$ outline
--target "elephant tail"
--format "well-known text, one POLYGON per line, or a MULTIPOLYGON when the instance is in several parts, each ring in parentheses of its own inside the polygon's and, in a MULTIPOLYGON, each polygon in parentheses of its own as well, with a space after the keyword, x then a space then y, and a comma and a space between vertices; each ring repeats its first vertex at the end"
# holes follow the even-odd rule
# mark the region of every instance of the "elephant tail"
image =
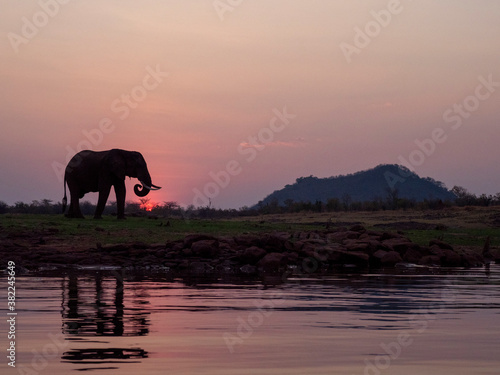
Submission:
POLYGON ((67 201, 66 188, 66 177, 65 175, 64 182, 64 196, 62 200, 62 213, 64 213, 66 209, 67 205, 67 201))

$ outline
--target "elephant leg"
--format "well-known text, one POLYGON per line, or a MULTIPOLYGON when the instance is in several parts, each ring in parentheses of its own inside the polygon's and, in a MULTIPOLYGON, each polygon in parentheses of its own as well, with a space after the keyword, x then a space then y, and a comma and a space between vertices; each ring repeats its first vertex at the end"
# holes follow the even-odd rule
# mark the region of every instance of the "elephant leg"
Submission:
POLYGON ((81 212, 79 204, 79 194, 74 190, 70 190, 70 206, 68 212, 67 217, 72 218, 84 218, 83 214, 81 212))
POLYGON ((117 219, 125 219, 124 210, 125 202, 126 190, 125 183, 126 182, 122 181, 121 182, 114 185, 115 192, 116 196, 117 208, 117 219))
POLYGON ((111 186, 107 187, 107 186, 99 189, 99 194, 98 201, 94 217, 94 219, 100 219, 102 218, 102 214, 104 210, 110 192, 111 186))

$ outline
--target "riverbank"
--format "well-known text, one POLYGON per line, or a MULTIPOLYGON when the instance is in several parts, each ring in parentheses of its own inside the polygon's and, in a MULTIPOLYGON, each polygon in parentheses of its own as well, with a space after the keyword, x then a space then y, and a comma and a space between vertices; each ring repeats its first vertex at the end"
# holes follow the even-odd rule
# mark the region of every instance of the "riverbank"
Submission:
POLYGON ((151 217, 133 217, 121 222, 110 216, 101 220, 70 220, 61 216, 43 215, 0 215, 0 254, 4 260, 12 260, 25 269, 32 271, 42 268, 107 267, 157 267, 178 272, 206 273, 211 272, 254 274, 261 272, 334 272, 340 268, 364 269, 406 267, 474 267, 500 259, 498 244, 500 237, 499 210, 455 209, 436 211, 395 211, 355 213, 288 215, 254 217, 229 220, 191 220, 151 217))

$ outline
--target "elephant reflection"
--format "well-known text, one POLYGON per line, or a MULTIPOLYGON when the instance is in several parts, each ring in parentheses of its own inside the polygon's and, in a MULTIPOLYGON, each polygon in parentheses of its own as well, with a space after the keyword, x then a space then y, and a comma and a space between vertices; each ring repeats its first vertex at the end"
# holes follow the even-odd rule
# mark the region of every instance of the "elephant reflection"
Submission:
POLYGON ((62 317, 63 321, 63 333, 71 335, 86 336, 143 336, 149 333, 149 314, 147 300, 148 296, 147 292, 141 288, 131 290, 135 293, 125 302, 125 291, 123 275, 116 273, 114 277, 106 277, 98 272, 93 278, 79 277, 71 274, 63 283, 62 317), (135 307, 140 304, 140 309, 135 307))
MULTIPOLYGON (((114 276, 109 277, 98 273, 91 277, 79 277, 72 274, 63 280, 62 310, 63 332, 71 341, 72 337, 88 336, 97 338, 104 336, 144 336, 149 334, 149 312, 147 308, 149 296, 146 290, 140 287, 137 289, 128 287, 125 295, 124 275, 115 272, 114 276), (131 296, 130 290, 134 292, 131 296), (138 304, 142 308, 137 308, 138 304)), ((148 358, 148 352, 140 347, 117 347, 113 345, 106 347, 93 347, 92 344, 100 340, 88 340, 85 347, 75 348, 65 351, 61 357, 61 361, 81 365, 87 365, 86 371, 93 370, 98 366, 108 363, 137 363, 144 359, 148 358)))
POLYGON ((117 206, 117 219, 123 219, 126 193, 125 182, 125 176, 137 178, 141 183, 134 186, 135 195, 142 197, 147 195, 150 190, 157 190, 161 188, 153 184, 145 160, 139 152, 116 149, 97 152, 87 150, 81 151, 70 160, 65 170, 64 185, 63 214, 67 207, 66 187, 67 183, 70 193, 70 206, 67 216, 74 218, 83 218, 79 204, 79 199, 89 192, 100 192, 94 218, 99 219, 101 217, 112 186, 115 190, 117 206))

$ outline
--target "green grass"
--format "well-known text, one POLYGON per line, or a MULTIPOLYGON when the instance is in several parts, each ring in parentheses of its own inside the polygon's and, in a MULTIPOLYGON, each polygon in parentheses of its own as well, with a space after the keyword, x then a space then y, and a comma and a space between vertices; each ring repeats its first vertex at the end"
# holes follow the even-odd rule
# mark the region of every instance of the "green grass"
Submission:
POLYGON ((414 230, 405 232, 406 235, 414 242, 420 245, 428 245, 430 240, 435 239, 439 239, 454 246, 478 246, 483 247, 488 236, 490 236, 491 246, 500 246, 500 228, 495 228, 485 229, 481 228, 476 229, 472 228, 453 228, 446 230, 414 230))
POLYGON ((326 221, 337 222, 360 222, 367 228, 379 231, 394 231, 398 229, 381 229, 373 226, 378 223, 394 223, 411 220, 435 224, 444 224, 445 230, 406 230, 402 231, 414 242, 426 247, 431 239, 437 238, 454 245, 482 248, 488 236, 491 236, 491 247, 500 246, 500 226, 488 220, 491 215, 498 213, 498 210, 455 210, 447 212, 389 211, 372 213, 362 212, 339 213, 333 215, 328 213, 295 215, 289 214, 239 218, 231 220, 215 220, 159 218, 155 219, 144 217, 129 217, 125 220, 118 220, 114 217, 108 216, 96 221, 90 217, 83 220, 77 219, 68 219, 61 215, 0 214, 0 241, 7 240, 30 246, 37 241, 44 241, 48 244, 63 246, 85 247, 94 246, 98 243, 107 244, 142 242, 149 243, 163 243, 180 239, 189 234, 207 234, 219 236, 231 236, 243 233, 258 233, 275 231, 306 230, 324 229, 326 221))
POLYGON ((60 215, 0 214, 0 239, 7 238, 22 242, 29 239, 49 238, 58 242, 63 242, 77 246, 83 242, 92 245, 96 243, 111 244, 136 242, 155 243, 163 243, 180 239, 189 234, 207 234, 219 236, 227 236, 245 233, 256 233, 277 230, 286 230, 291 226, 287 224, 276 224, 247 221, 205 220, 193 219, 189 220, 168 218, 152 219, 144 217, 130 217, 125 220, 117 220, 113 217, 105 217, 99 221, 91 218, 82 219, 68 219, 60 215))

